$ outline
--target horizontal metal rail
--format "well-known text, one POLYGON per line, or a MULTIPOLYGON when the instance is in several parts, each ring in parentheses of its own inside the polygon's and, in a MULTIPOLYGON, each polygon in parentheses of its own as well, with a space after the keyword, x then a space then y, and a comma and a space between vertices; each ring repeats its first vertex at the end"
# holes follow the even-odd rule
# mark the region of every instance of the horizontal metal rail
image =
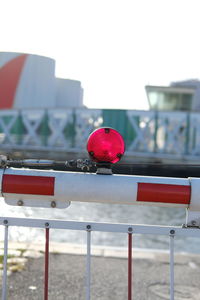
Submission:
POLYGON ((14 218, 10 217, 6 218, 4 217, 0 217, 0 225, 15 226, 27 227, 40 228, 65 229, 70 230, 84 230, 82 231, 88 230, 88 226, 90 226, 90 231, 106 232, 127 233, 133 232, 135 234, 143 234, 164 235, 168 235, 175 234, 176 236, 195 237, 200 237, 200 228, 186 228, 179 226, 170 226, 148 225, 122 224, 108 223, 81 222, 71 221, 66 221, 43 219, 14 218))

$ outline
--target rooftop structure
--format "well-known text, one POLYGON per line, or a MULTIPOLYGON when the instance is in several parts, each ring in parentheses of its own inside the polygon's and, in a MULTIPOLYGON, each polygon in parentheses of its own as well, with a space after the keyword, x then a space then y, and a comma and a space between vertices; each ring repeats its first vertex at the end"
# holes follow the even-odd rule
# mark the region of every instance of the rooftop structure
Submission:
POLYGON ((200 111, 200 80, 186 80, 184 81, 174 82, 169 86, 146 86, 146 91, 149 103, 150 108, 151 110, 166 111, 200 111))

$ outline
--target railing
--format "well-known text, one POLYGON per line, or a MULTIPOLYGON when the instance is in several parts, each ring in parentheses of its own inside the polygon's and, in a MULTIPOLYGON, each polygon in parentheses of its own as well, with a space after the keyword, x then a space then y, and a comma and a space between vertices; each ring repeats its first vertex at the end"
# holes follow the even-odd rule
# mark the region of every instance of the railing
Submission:
POLYGON ((2 300, 7 300, 7 267, 8 245, 8 234, 10 226, 21 226, 35 228, 44 228, 46 240, 45 247, 44 296, 44 300, 48 300, 49 249, 49 240, 51 229, 78 230, 86 232, 87 240, 86 269, 86 300, 90 300, 91 296, 90 284, 91 282, 91 239, 92 233, 97 231, 102 232, 125 233, 128 237, 128 264, 127 269, 128 276, 127 291, 127 299, 132 300, 132 236, 139 234, 164 235, 169 237, 170 251, 170 300, 174 300, 174 237, 179 236, 200 237, 200 208, 199 185, 200 178, 177 178, 153 177, 95 174, 87 174, 69 172, 36 170, 11 168, 0 168, 0 179, 1 195, 8 204, 20 206, 42 207, 54 209, 68 207, 69 201, 82 202, 113 203, 132 205, 143 205, 184 208, 187 208, 187 215, 184 227, 154 226, 150 226, 127 224, 119 224, 80 222, 61 221, 40 219, 0 218, 0 225, 5 226, 4 245, 4 264, 3 279, 2 300))
MULTIPOLYGON (((7 300, 7 268, 8 246, 8 237, 9 227, 14 226, 19 226, 35 228, 44 228, 45 232, 45 240, 46 238, 45 247, 44 272, 44 300, 48 300, 48 286, 49 264, 49 238, 51 229, 77 230, 85 232, 86 236, 86 244, 87 248, 85 274, 86 272, 85 293, 85 300, 91 300, 91 240, 93 232, 102 232, 123 233, 128 236, 127 241, 128 250, 127 253, 128 258, 127 265, 128 282, 127 282, 127 299, 130 300, 134 298, 134 287, 132 279, 132 264, 134 261, 134 252, 132 246, 132 237, 137 234, 154 235, 163 235, 169 238, 169 259, 170 273, 169 280, 170 292, 169 299, 174 300, 174 241, 176 237, 200 237, 200 229, 164 226, 151 226, 127 224, 96 223, 85 222, 65 221, 38 219, 10 218, 4 218, 0 217, 0 225, 3 225, 5 230, 4 237, 4 257, 3 268, 2 291, 2 300, 7 300)), ((42 294, 40 297, 42 300, 42 294)), ((126 299, 125 295, 123 299, 126 299)))
POLYGON ((108 126, 113 127, 119 131, 125 139, 127 155, 146 155, 146 156, 182 158, 182 157, 195 158, 200 154, 200 113, 174 112, 167 112, 124 110, 105 110, 83 109, 48 109, 46 110, 8 110, 0 111, 0 145, 1 149, 10 150, 14 149, 23 150, 32 150, 80 152, 85 151, 85 147, 88 136, 94 129, 103 126, 108 126))

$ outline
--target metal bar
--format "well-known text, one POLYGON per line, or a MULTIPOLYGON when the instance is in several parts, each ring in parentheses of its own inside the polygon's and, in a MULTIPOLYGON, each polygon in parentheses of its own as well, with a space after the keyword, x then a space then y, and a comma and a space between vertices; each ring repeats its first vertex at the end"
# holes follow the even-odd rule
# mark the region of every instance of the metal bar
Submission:
POLYGON ((45 235, 45 264, 44 282, 44 300, 48 300, 48 289, 49 273, 49 228, 46 228, 45 235))
MULTIPOLYGON (((19 200, 29 201, 28 194, 32 194, 31 198, 33 202, 30 206, 34 204, 34 201, 37 201, 38 206, 43 206, 42 202, 48 203, 54 198, 58 203, 72 201, 98 203, 110 203, 134 205, 139 205, 143 203, 152 206, 188 208, 190 204, 190 197, 192 188, 192 181, 187 178, 160 177, 144 176, 130 176, 116 175, 110 176, 108 181, 106 175, 96 176, 96 174, 86 173, 59 172, 39 170, 23 169, 7 168, 1 171, 2 175, 2 193, 5 201, 9 201, 15 199, 16 203, 19 200), (30 192, 24 192, 23 185, 24 176, 26 176, 28 181, 32 179, 29 183, 30 192), (11 187, 12 182, 8 179, 18 180, 16 187, 11 187), (44 179, 46 181, 44 189, 52 193, 45 193, 41 188, 44 179), (80 186, 77 192, 75 186, 80 186), (121 185, 125 187, 122 191, 121 185), (170 196, 166 198, 166 193, 170 196), (53 188, 54 193, 51 192, 53 188), (12 194, 13 198, 9 195, 12 194)), ((200 210, 197 206, 195 210, 200 210)), ((196 180, 200 181, 200 177, 196 180)))
MULTIPOLYGON (((8 226, 9 225, 5 225, 4 238, 4 252, 3 267, 3 271, 2 288, 2 300, 6 300, 7 298, 7 264, 8 248, 8 226)), ((4 223, 6 224, 6 222, 4 223)))
POLYGON ((87 225, 91 226, 93 231, 106 232, 110 232, 127 233, 129 227, 133 227, 132 228, 135 234, 146 234, 165 235, 169 236, 171 230, 176 230, 176 236, 200 237, 200 230, 197 228, 185 228, 178 226, 169 226, 147 225, 121 224, 109 223, 98 223, 90 222, 92 223, 85 222, 67 221, 63 221, 43 219, 16 218, 12 218, 10 217, 6 218, 4 217, 0 217, 0 225, 4 225, 5 218, 9 222, 9 226, 19 226, 26 227, 41 228, 45 228, 45 224, 49 222, 49 227, 56 229, 77 230, 81 230, 85 231, 87 225))
POLYGON ((175 233, 172 229, 170 236, 170 300, 174 300, 174 233, 175 233))
POLYGON ((90 291, 91 275, 91 232, 89 229, 87 232, 87 249, 86 266, 86 300, 90 300, 90 291))
POLYGON ((128 233, 128 300, 132 300, 132 233, 128 233))
MULTIPOLYGON (((40 166, 45 167, 51 166, 52 167, 55 163, 55 161, 53 160, 33 159, 26 159, 24 160, 7 160, 7 165, 10 167, 36 167, 40 166)), ((66 162, 63 162, 63 167, 65 163, 66 162)))

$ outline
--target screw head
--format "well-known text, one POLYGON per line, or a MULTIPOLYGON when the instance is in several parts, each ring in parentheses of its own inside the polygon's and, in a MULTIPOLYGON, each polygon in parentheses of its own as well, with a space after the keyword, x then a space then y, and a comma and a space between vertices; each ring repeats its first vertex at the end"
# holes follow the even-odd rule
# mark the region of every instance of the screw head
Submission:
POLYGON ((8 220, 4 220, 3 223, 5 225, 9 224, 8 223, 8 220))
POLYGON ((175 230, 170 230, 170 234, 173 235, 175 234, 175 230))
POLYGON ((128 230, 129 233, 133 232, 133 228, 131 227, 129 227, 128 230))
POLYGON ((105 133, 109 133, 110 132, 110 128, 105 128, 105 133))
POLYGON ((18 206, 23 206, 24 202, 21 200, 20 200, 17 202, 18 206))
POLYGON ((45 224, 45 227, 49 227, 49 223, 47 221, 45 224))
POLYGON ((190 222, 192 223, 191 224, 194 226, 198 223, 194 220, 190 222))
POLYGON ((51 207, 54 208, 56 207, 56 202, 54 201, 51 202, 51 207))
POLYGON ((87 225, 86 228, 87 230, 91 230, 91 225, 87 225))

